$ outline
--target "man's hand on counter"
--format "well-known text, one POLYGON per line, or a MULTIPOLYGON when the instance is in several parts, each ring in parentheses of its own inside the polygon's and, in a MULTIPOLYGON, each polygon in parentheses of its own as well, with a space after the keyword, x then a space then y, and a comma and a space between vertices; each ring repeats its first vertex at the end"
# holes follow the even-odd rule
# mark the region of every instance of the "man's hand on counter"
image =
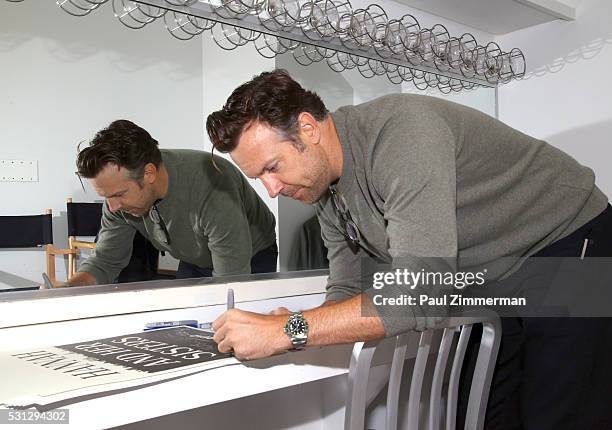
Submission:
POLYGON ((284 307, 278 307, 270 312, 270 315, 284 315, 289 316, 291 313, 292 312, 288 309, 284 307))
MULTIPOLYGON (((65 284, 67 283, 55 281, 53 285, 53 288, 60 288, 68 286, 65 284)), ((46 283, 42 283, 44 284, 39 285, 39 289, 42 290, 50 289, 50 288, 46 283)))
POLYGON ((82 286, 97 285, 97 280, 93 275, 88 272, 77 272, 71 277, 67 281, 65 285, 61 285, 66 287, 77 286, 82 286))
MULTIPOLYGON (((262 358, 290 350, 293 346, 284 329, 291 312, 286 308, 278 308, 267 315, 233 309, 228 310, 213 322, 214 338, 220 351, 226 353, 233 351, 237 358, 247 360, 262 358)), ((307 346, 321 346, 379 339, 385 336, 383 321, 377 314, 369 297, 365 293, 341 302, 329 301, 319 307, 302 312, 309 326, 307 346)))
MULTIPOLYGON (((97 281, 94 276, 87 272, 77 272, 65 282, 54 282, 53 288, 58 288, 78 286, 86 286, 97 285, 97 281)), ((39 289, 48 289, 47 284, 42 284, 44 285, 40 285, 39 289)))
POLYGON ((235 309, 228 310, 213 322, 213 328, 215 332, 213 339, 217 342, 219 351, 225 353, 233 352, 238 359, 251 360, 266 357, 289 350, 292 346, 290 339, 283 331, 289 312, 286 308, 281 308, 287 311, 280 314, 266 315, 235 309))

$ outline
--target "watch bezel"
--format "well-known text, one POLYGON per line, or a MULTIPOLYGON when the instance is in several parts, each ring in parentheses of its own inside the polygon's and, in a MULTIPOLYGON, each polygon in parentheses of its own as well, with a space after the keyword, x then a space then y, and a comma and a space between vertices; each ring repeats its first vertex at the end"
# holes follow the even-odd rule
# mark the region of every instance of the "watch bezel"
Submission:
POLYGON ((308 337, 309 327, 308 323, 301 312, 297 312, 290 315, 284 327, 284 331, 290 339, 292 344, 295 349, 303 349, 307 342, 308 337), (292 323, 296 320, 300 320, 303 324, 303 330, 297 331, 292 330, 292 323))

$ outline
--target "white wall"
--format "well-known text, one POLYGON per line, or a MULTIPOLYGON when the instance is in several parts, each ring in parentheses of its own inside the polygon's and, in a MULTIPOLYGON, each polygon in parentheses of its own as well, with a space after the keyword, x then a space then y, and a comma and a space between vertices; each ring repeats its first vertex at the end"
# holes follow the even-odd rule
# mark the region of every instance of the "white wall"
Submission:
POLYGON ((608 0, 583 0, 578 3, 576 20, 572 22, 556 21, 512 33, 499 38, 503 45, 520 47, 526 55, 528 78, 499 88, 499 115, 501 120, 526 133, 547 141, 570 154, 582 163, 594 169, 598 184, 608 196, 612 196, 612 148, 610 144, 612 133, 612 82, 609 77, 612 66, 612 2, 608 0))
MULTIPOLYGON (((91 138, 94 132, 118 118, 130 119, 147 129, 164 147, 201 148, 203 139, 202 111, 202 54, 199 40, 184 42, 173 39, 159 24, 137 31, 125 28, 112 15, 110 3, 84 18, 76 18, 61 11, 53 1, 27 1, 16 3, 0 1, 0 122, 0 159, 17 159, 38 160, 39 181, 31 183, 0 182, 0 215, 43 213, 47 207, 54 210, 54 233, 56 245, 66 245, 65 201, 68 196, 78 201, 91 201, 98 198, 90 188, 84 193, 74 173, 76 149, 78 142, 91 138)), ((7 282, 17 284, 38 281, 44 268, 42 251, 0 251, 0 280, 7 272, 13 275, 7 282)), ((58 278, 65 279, 63 259, 58 259, 58 278)))
MULTIPOLYGON (((39 181, 32 183, 0 182, 1 215, 43 213, 47 207, 54 210, 54 236, 56 246, 65 247, 67 240, 65 212, 65 199, 72 196, 75 201, 91 201, 100 199, 86 182, 86 194, 74 174, 77 143, 91 138, 96 131, 118 118, 129 118, 146 129, 166 148, 212 149, 204 130, 207 113, 220 108, 230 93, 236 86, 262 71, 274 69, 275 61, 261 57, 251 45, 231 51, 221 50, 210 38, 210 34, 187 41, 175 40, 158 21, 137 31, 126 28, 114 18, 110 2, 87 16, 78 18, 66 14, 52 1, 27 1, 19 3, 0 1, 0 63, 2 74, 0 81, 0 159, 39 160, 39 181)), ((40 275, 45 267, 43 250, 0 250, 0 285, 23 286, 42 281, 40 275)), ((270 199, 261 183, 251 183, 277 216, 277 200, 270 199)), ((66 279, 65 258, 57 257, 57 279, 66 279)), ((162 267, 172 267, 177 262, 168 256, 161 261, 162 267)))
MULTIPOLYGON (((221 108, 233 90, 241 84, 251 79, 256 75, 264 71, 273 70, 275 66, 275 61, 261 56, 251 43, 233 50, 227 51, 217 46, 208 33, 201 38, 203 48, 203 79, 204 85, 202 94, 204 117, 202 123, 204 127, 208 114, 221 108)), ((278 239, 279 234, 278 211, 278 200, 270 198, 263 184, 255 179, 249 181, 271 210, 277 219, 276 231, 278 239)), ((204 150, 212 151, 212 145, 205 131, 205 139, 204 150)), ((216 153, 230 160, 228 155, 216 153)))
MULTIPOLYGON (((197 149, 203 149, 210 152, 213 148, 205 129, 206 119, 211 112, 221 109, 226 100, 235 88, 263 71, 275 69, 275 61, 261 56, 251 44, 231 50, 223 50, 215 43, 210 32, 206 32, 203 36, 195 37, 196 41, 201 44, 201 53, 200 57, 202 61, 201 75, 202 83, 200 105, 201 116, 197 118, 197 124, 203 132, 203 144, 199 143, 197 149)), ((250 183, 270 209, 277 220, 276 227, 277 239, 279 235, 279 221, 278 200, 270 198, 263 184, 259 181, 249 179, 250 183)), ((167 253, 166 256, 160 258, 160 267, 166 269, 175 269, 179 262, 167 253)), ((229 155, 216 152, 214 153, 231 161, 229 155)), ((198 96, 194 94, 194 100, 198 96)), ((157 29, 163 32, 161 28, 157 29)))
MULTIPOLYGON (((119 117, 130 119, 147 129, 160 143, 161 147, 210 149, 204 126, 207 114, 220 108, 233 88, 256 74, 276 67, 275 60, 261 57, 250 44, 232 51, 221 50, 207 35, 187 41, 176 40, 157 22, 137 31, 126 28, 113 17, 110 1, 86 17, 76 18, 60 10, 53 1, 28 1, 13 3, 0 0, 0 95, 0 159, 38 160, 40 182, 30 183, 0 182, 0 215, 42 213, 47 207, 54 210, 54 233, 56 245, 66 246, 65 198, 72 197, 77 201, 92 201, 98 198, 88 185, 86 194, 74 174, 77 143, 89 140, 96 131, 119 117)), ((385 78, 365 79, 354 70, 338 75, 322 64, 305 68, 294 63, 292 69, 305 85, 321 93, 332 110, 346 103, 359 103, 387 93, 402 91, 401 87, 390 84, 385 78), (334 93, 334 82, 348 89, 344 94, 334 93)), ((40 281, 40 274, 44 268, 43 252, 29 250, 0 251, 0 280, 12 285, 25 285, 40 281)), ((397 18, 406 13, 413 13, 425 27, 441 21, 454 35, 470 30, 478 39, 487 40, 490 35, 385 0, 381 4, 387 11, 390 18, 397 18)), ((262 184, 253 181, 253 185, 276 216, 279 212, 279 202, 269 198, 262 184)), ((57 278, 65 279, 64 259, 58 257, 57 278)), ((355 1, 354 8, 368 6, 355 1)), ((279 65, 290 66, 281 59, 279 65)))

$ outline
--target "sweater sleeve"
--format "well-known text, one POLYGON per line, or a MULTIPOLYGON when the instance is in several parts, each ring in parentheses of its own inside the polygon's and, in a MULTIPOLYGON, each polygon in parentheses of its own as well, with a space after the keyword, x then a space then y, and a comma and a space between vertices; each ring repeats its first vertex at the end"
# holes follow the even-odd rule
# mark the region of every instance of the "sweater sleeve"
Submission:
MULTIPOLYGON (((407 121, 400 113, 389 120, 379 135, 371 157, 372 187, 382 202, 389 254, 392 260, 390 270, 405 269, 414 273, 455 273, 457 265, 456 178, 455 157, 455 138, 443 120, 436 116, 429 116, 426 121, 417 119, 407 121)), ((431 327, 445 313, 445 309, 427 304, 420 305, 418 299, 415 306, 377 306, 377 310, 384 323, 386 334, 390 336, 412 329, 423 330, 431 327)), ((417 296, 423 294, 433 297, 440 293, 440 286, 420 283, 411 287, 395 282, 384 287, 383 293, 385 297, 417 296)), ((371 288, 365 292, 372 298, 382 291, 371 288)))
POLYGON ((109 284, 115 281, 121 270, 128 265, 132 253, 133 241, 136 229, 132 226, 118 213, 111 213, 106 203, 103 205, 103 213, 101 223, 101 229, 99 233, 94 255, 85 260, 79 267, 79 271, 87 272, 94 276, 98 284, 109 284))

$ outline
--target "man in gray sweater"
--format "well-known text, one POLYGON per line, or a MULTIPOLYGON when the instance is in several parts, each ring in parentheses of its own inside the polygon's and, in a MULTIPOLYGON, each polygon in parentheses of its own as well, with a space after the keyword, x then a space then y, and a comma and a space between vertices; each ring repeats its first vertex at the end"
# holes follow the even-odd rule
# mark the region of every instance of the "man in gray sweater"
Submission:
MULTIPOLYGON (((229 154, 247 176, 261 179, 271 196, 284 195, 316 206, 330 263, 326 303, 320 307, 288 316, 288 310, 278 309, 275 315, 262 315, 236 310, 227 311, 214 322, 219 349, 250 360, 290 349, 376 339, 410 330, 425 330, 440 316, 434 307, 415 305, 401 307, 401 315, 373 302, 374 284, 363 285, 367 259, 416 272, 447 273, 486 271, 488 282, 514 278, 535 256, 612 256, 612 215, 607 198, 595 185, 593 172, 553 146, 525 135, 476 110, 438 99, 415 95, 394 95, 329 113, 317 95, 300 87, 286 72, 279 70, 262 74, 234 90, 222 109, 208 116, 207 130, 215 148, 229 154)), ((612 428, 612 417, 603 399, 610 398, 612 383, 610 336, 612 326, 609 319, 515 318, 504 318, 504 332, 487 414, 487 428, 501 429, 612 428)), ((390 296, 414 294, 404 283, 392 282, 384 287, 390 296)))
POLYGON ((138 231, 150 241, 158 250, 168 252, 180 261, 177 276, 181 278, 229 275, 276 271, 277 253, 274 216, 237 168, 227 161, 218 157, 213 160, 210 153, 191 150, 159 150, 156 142, 147 131, 126 120, 117 120, 96 134, 90 144, 79 153, 77 161, 78 175, 90 179, 97 193, 106 199, 103 209, 102 223, 95 254, 81 264, 77 273, 66 282, 68 286, 112 283, 130 260, 134 235, 138 231))

